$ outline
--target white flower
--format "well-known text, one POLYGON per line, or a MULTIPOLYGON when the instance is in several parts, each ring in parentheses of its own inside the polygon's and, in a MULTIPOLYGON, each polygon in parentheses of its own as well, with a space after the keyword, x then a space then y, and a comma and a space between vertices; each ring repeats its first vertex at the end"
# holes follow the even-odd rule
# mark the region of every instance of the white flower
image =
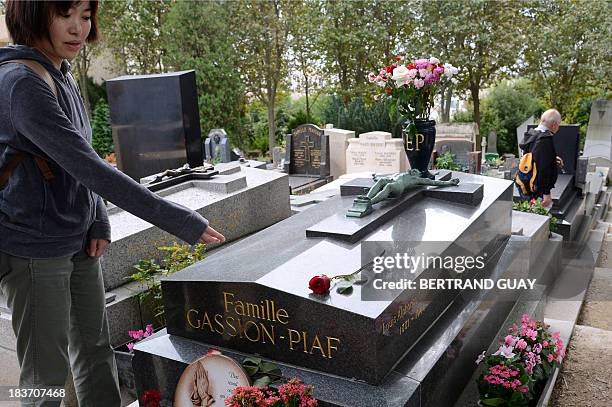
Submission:
POLYGON ((444 75, 449 79, 453 78, 452 77, 458 73, 458 68, 457 68, 451 65, 453 64, 446 63, 444 66, 444 75))
POLYGON ((476 364, 479 365, 486 356, 486 351, 483 351, 478 357, 476 361, 476 364))
POLYGON ((415 78, 414 83, 415 88, 419 89, 423 87, 424 85, 424 80, 422 79, 416 79, 415 78))
POLYGON ((514 347, 510 346, 501 345, 497 352, 493 354, 494 356, 501 355, 509 359, 510 359, 516 355, 512 352, 514 347))
POLYGON ((436 58, 434 57, 430 57, 429 62, 432 64, 436 65, 440 63, 440 61, 436 58))
POLYGON ((397 86, 401 86, 404 82, 404 78, 408 75, 408 70, 405 65, 401 65, 393 69, 393 75, 391 79, 395 81, 397 86))

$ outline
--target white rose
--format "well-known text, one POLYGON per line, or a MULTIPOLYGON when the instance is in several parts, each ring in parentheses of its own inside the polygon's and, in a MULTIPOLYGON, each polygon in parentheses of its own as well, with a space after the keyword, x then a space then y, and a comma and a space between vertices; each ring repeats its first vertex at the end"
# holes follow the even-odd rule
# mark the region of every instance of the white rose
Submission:
POLYGON ((435 57, 431 57, 429 60, 430 64, 432 64, 436 65, 440 63, 440 61, 436 58, 435 57))
POLYGON ((405 65, 400 65, 393 70, 393 75, 391 79, 395 81, 396 81, 396 86, 400 86, 404 83, 404 79, 408 74, 408 70, 405 65))

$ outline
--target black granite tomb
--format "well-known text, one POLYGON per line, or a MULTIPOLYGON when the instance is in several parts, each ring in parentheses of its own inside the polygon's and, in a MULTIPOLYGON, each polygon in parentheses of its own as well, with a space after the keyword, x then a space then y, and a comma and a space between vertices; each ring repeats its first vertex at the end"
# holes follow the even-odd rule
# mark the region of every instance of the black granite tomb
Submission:
POLYGON ((137 181, 146 176, 162 172, 167 169, 177 168, 187 163, 193 168, 203 165, 203 159, 195 70, 163 74, 123 76, 111 79, 106 82, 114 142, 118 168, 137 181))
POLYGON ((478 353, 489 345, 513 306, 513 302, 490 302, 498 293, 481 291, 464 292, 448 290, 427 302, 416 302, 411 292, 401 290, 392 299, 381 301, 363 301, 363 287, 357 285, 349 296, 332 291, 326 296, 313 295, 308 288, 308 279, 317 274, 339 275, 358 269, 363 265, 362 251, 366 244, 434 241, 463 252, 481 251, 488 246, 490 257, 486 268, 475 274, 467 273, 465 277, 478 276, 497 278, 506 275, 516 258, 525 258, 511 245, 507 245, 510 232, 512 187, 508 181, 460 173, 463 185, 484 184, 482 200, 477 205, 462 205, 422 195, 394 217, 369 232, 359 243, 349 243, 331 237, 306 237, 305 230, 336 213, 344 213, 354 196, 333 198, 209 256, 204 261, 181 271, 162 282, 168 325, 168 330, 136 346, 134 362, 139 395, 148 389, 156 389, 171 402, 178 378, 187 365, 213 348, 240 362, 253 353, 278 363, 284 377, 299 377, 315 387, 315 395, 324 406, 430 406, 451 405, 476 367, 474 360, 478 353))

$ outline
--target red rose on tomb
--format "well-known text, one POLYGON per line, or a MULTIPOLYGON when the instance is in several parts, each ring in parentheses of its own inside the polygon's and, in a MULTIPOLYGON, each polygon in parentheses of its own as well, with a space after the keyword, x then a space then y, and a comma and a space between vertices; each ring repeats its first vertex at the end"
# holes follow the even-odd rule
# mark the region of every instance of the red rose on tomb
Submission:
POLYGON ((309 284, 309 289, 313 291, 313 293, 321 295, 328 293, 331 285, 331 281, 329 277, 325 275, 318 275, 320 276, 315 276, 310 279, 309 284))

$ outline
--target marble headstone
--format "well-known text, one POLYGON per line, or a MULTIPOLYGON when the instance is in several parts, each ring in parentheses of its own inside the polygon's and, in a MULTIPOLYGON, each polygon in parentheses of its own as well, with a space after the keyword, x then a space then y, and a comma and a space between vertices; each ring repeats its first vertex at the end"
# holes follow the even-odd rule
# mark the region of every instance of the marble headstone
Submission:
POLYGON ((446 138, 438 140, 436 135, 435 149, 438 155, 438 156, 448 152, 452 153, 455 157, 456 163, 465 168, 468 164, 469 159, 468 157, 469 153, 474 151, 474 142, 461 138, 446 138))
POLYGON ((403 147, 403 143, 402 139, 393 139, 391 133, 379 131, 363 133, 357 138, 353 138, 348 140, 349 145, 346 151, 346 173, 367 172, 373 172, 379 174, 387 174, 407 171, 409 167, 408 161, 403 147))
POLYGON ((467 140, 471 142, 475 142, 478 134, 478 128, 476 123, 441 123, 436 125, 436 140, 441 140, 449 138, 452 139, 462 139, 467 140))
MULTIPOLYGON (((608 167, 612 161, 612 100, 597 100, 593 102, 589 121, 583 155, 588 157, 608 159, 608 167)), ((600 164, 606 164, 604 161, 600 164)))
POLYGON ((495 130, 491 130, 493 131, 490 131, 488 136, 487 139, 487 148, 486 152, 489 153, 493 153, 497 154, 498 153, 497 148, 497 135, 495 130))
POLYGON ((346 151, 349 144, 349 140, 355 138, 355 131, 332 128, 325 128, 324 133, 329 137, 330 155, 330 175, 335 179, 344 174, 347 173, 346 151))

